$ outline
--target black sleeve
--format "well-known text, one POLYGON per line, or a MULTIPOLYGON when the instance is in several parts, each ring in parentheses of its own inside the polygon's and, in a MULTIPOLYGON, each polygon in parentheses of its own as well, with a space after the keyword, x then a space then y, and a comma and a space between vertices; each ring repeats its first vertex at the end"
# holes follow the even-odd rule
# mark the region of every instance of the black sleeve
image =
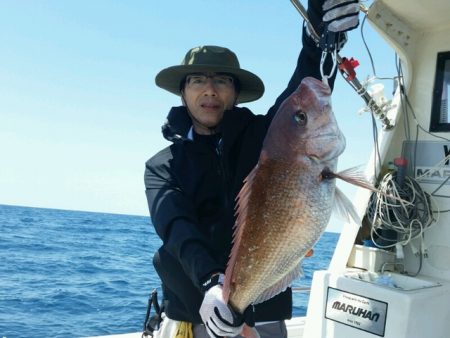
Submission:
MULTIPOLYGON (((277 98, 274 105, 269 109, 268 114, 270 120, 274 116, 282 102, 288 97, 297 89, 301 82, 306 77, 312 77, 321 80, 320 67, 320 63, 322 51, 308 35, 304 26, 303 28, 302 37, 302 48, 297 61, 296 67, 287 87, 277 98)), ((308 3, 308 17, 318 33, 322 32, 322 18, 323 14, 322 7, 323 0, 310 0, 308 3)), ((332 66, 332 62, 329 56, 324 66, 325 75, 330 73, 332 66)), ((336 71, 328 80, 331 89, 333 89, 336 75, 336 71)))
POLYGON ((151 219, 157 233, 162 240, 165 248, 173 257, 179 261, 185 272, 189 276, 193 283, 199 287, 203 279, 213 272, 219 271, 223 271, 224 267, 218 264, 212 257, 207 238, 197 229, 196 222, 197 222, 192 202, 184 195, 171 172, 166 160, 167 152, 162 151, 146 163, 145 175, 144 178, 146 189, 146 193, 151 219))

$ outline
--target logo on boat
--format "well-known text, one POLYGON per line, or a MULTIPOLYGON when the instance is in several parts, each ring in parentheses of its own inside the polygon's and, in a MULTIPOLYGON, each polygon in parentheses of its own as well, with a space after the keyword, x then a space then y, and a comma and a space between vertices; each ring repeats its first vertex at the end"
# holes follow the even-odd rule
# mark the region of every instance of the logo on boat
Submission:
POLYGON ((378 321, 380 317, 380 313, 372 313, 372 311, 358 307, 343 303, 339 301, 335 301, 332 306, 333 309, 336 309, 356 316, 376 322, 378 321))
POLYGON ((340 289, 338 289, 328 286, 327 291, 327 298, 325 312, 325 318, 354 328, 360 330, 372 333, 379 336, 384 337, 388 307, 387 303, 383 301, 356 294, 340 289))
POLYGON ((404 141, 402 152, 409 162, 408 163, 407 174, 412 177, 419 179, 421 183, 434 184, 443 184, 437 189, 442 189, 444 185, 450 185, 449 176, 450 178, 450 145, 448 141, 404 141))

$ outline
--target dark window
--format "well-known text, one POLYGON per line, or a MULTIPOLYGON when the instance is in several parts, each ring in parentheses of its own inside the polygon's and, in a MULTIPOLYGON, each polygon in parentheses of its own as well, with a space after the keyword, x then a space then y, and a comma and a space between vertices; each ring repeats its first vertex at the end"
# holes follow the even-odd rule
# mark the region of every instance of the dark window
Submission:
POLYGON ((437 63, 435 81, 433 95, 432 110, 430 126, 430 131, 438 132, 441 131, 450 131, 450 118, 448 101, 450 92, 450 52, 442 52, 437 54, 437 63))

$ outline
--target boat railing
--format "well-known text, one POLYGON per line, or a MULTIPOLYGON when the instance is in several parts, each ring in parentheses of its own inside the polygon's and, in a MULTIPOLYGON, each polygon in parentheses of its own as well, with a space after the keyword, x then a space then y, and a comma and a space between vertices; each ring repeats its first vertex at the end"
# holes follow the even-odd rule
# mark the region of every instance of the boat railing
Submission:
POLYGON ((306 287, 292 287, 292 291, 296 293, 299 292, 297 293, 303 292, 305 293, 310 292, 311 288, 308 286, 304 286, 306 287))

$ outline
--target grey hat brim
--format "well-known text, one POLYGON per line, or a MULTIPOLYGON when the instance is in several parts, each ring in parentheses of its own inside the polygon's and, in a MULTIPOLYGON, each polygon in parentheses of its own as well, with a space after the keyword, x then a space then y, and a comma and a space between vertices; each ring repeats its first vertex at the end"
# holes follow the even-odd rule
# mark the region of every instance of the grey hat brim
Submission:
POLYGON ((237 103, 242 103, 254 101, 260 98, 263 94, 265 89, 262 80, 256 75, 243 69, 238 69, 233 67, 204 65, 178 65, 166 68, 160 71, 156 76, 155 81, 158 86, 172 93, 180 96, 180 85, 187 75, 194 73, 205 73, 209 72, 220 73, 226 73, 231 74, 237 78, 239 82, 240 90, 237 100, 237 103))

